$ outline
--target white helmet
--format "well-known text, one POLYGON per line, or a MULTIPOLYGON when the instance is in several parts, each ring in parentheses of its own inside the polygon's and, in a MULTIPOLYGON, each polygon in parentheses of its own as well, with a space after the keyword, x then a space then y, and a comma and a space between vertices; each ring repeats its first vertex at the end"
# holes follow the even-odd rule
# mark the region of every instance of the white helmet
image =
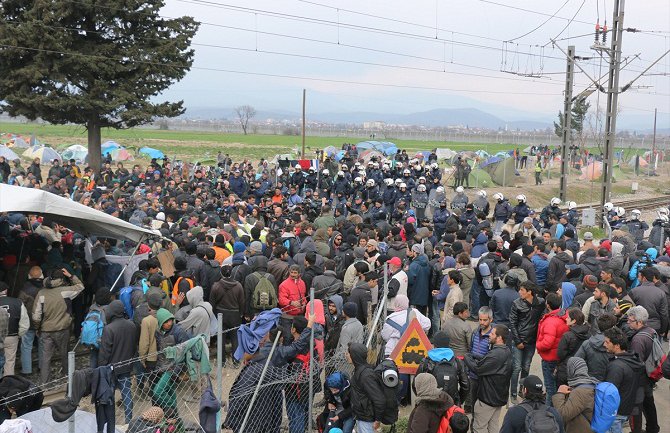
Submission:
POLYGON ((666 223, 670 222, 670 217, 667 215, 659 215, 659 219, 663 222, 666 223))
POLYGON ((521 194, 519 196, 518 194, 516 198, 519 202, 523 202, 525 203, 527 199, 525 195, 521 194))
POLYGON ((436 192, 439 193, 443 193, 445 190, 443 186, 439 186, 436 188, 436 192))
MULTIPOLYGON (((323 168, 322 173, 324 176, 328 176, 329 175, 329 171, 328 169, 324 169, 323 168)), ((343 175, 343 172, 339 172, 342 173, 343 175)))
POLYGON ((406 175, 410 175, 411 173, 409 169, 404 169, 403 174, 406 175))
POLYGON ((370 161, 367 163, 368 167, 373 166, 374 162, 373 164, 373 161, 370 161))
POLYGON ((625 215, 625 209, 622 207, 618 207, 617 206, 616 211, 617 216, 622 217, 625 215))
POLYGON ((606 202, 603 207, 605 211, 610 212, 614 209, 613 203, 610 202, 606 202))
POLYGON ((362 179, 359 175, 358 177, 355 177, 354 182, 360 183, 361 181, 362 183, 362 179))
POLYGON ((426 190, 426 185, 422 184, 419 184, 417 187, 417 191, 421 192, 425 192, 426 190))
POLYGON ((430 166, 432 169, 438 169, 439 167, 438 163, 433 162, 430 166))
POLYGON ((398 178, 399 179, 395 179, 395 185, 399 187, 402 182, 402 179, 398 178))
POLYGON ((458 193, 462 193, 464 192, 464 188, 462 186, 458 186, 455 191, 458 193))
POLYGON ((409 163, 411 165, 416 165, 414 164, 418 163, 418 159, 414 158, 410 160, 409 163))
POLYGON ((298 164, 297 164, 293 167, 297 170, 301 170, 301 166, 298 164))
POLYGON ((559 198, 555 197, 551 199, 550 204, 552 206, 557 206, 561 204, 561 200, 559 198))
POLYGON ((635 209, 631 211, 631 218, 634 220, 638 220, 641 215, 641 211, 637 209, 635 209))
POLYGON ((315 171, 315 168, 311 166, 310 166, 308 170, 308 171, 313 172, 315 171))
POLYGON ((407 187, 406 183, 402 182, 404 183, 400 183, 400 187, 401 189, 403 188, 407 188, 407 187))
POLYGON ((494 194, 493 198, 500 201, 504 200, 504 198, 503 194, 498 192, 494 194))
POLYGON ((424 176, 420 176, 418 180, 420 182, 423 180, 425 183, 426 179, 424 176))
POLYGON ((394 182, 393 179, 389 178, 385 178, 387 179, 384 179, 384 183, 388 186, 392 186, 394 182))
POLYGON ((361 163, 360 165, 360 162, 356 161, 354 165, 356 168, 360 167, 361 163))
POLYGON ((373 164, 373 168, 376 169, 380 168, 379 167, 379 163, 375 162, 373 164))
POLYGON ((478 193, 479 196, 485 198, 487 197, 487 194, 485 190, 480 190, 478 193))
POLYGON ((664 215, 669 216, 670 214, 670 210, 667 208, 659 208, 657 212, 658 215, 664 215))
POLYGON ((576 202, 572 201, 568 202, 568 210, 571 210, 576 208, 577 206, 576 202))
MULTIPOLYGON (((344 171, 340 170, 341 171, 338 171, 337 175, 340 177, 344 177, 344 171)), ((325 169, 324 171, 326 171, 325 169)))
POLYGON ((385 170, 389 170, 390 168, 390 166, 389 165, 385 163, 384 165, 383 163, 382 169, 385 170))
POLYGON ((373 179, 369 179, 368 181, 367 179, 366 185, 369 187, 374 187, 375 185, 375 181, 373 179))

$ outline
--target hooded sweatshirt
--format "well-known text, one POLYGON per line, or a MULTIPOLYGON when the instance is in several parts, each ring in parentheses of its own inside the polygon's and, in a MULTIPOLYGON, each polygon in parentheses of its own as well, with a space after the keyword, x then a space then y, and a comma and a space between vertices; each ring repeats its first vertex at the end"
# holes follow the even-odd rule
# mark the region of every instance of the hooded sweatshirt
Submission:
MULTIPOLYGON (((107 322, 103 330, 100 343, 99 356, 99 365, 102 366, 114 364, 122 361, 126 361, 134 357, 138 346, 138 341, 137 328, 133 322, 125 318, 125 309, 123 303, 119 300, 115 300, 105 307, 105 317, 107 322)), ((127 373, 131 371, 133 365, 129 363, 115 369, 115 373, 120 374, 127 373)))
POLYGON ((407 433, 430 433, 438 431, 443 416, 448 408, 454 405, 453 400, 439 388, 437 383, 434 377, 427 373, 422 373, 415 376, 414 384, 416 391, 417 403, 409 416, 407 433))
POLYGON ((193 335, 197 335, 204 334, 207 341, 209 341, 210 333, 210 327, 211 319, 215 317, 210 303, 203 300, 203 288, 197 285, 186 294, 190 306, 192 307, 186 318, 179 323, 181 327, 193 335))
POLYGON ((349 346, 349 352, 354 368, 354 372, 351 380, 352 394, 351 394, 353 413, 356 419, 360 421, 369 422, 381 419, 383 413, 386 408, 384 393, 380 385, 372 366, 367 361, 368 350, 364 344, 358 343, 351 343, 349 346))

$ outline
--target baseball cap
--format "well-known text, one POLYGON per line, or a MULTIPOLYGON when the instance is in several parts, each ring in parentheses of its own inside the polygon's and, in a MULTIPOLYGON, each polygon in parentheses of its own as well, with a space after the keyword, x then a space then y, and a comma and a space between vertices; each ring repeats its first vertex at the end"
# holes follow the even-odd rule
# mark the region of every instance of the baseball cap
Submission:
POLYGON ((401 266, 402 264, 401 259, 397 257, 393 257, 387 262, 391 265, 397 266, 401 266))
POLYGON ((594 238, 592 233, 590 232, 585 232, 582 239, 592 241, 594 238))
POLYGON ((532 375, 528 375, 523 381, 523 387, 527 389, 533 389, 539 391, 543 390, 543 384, 541 380, 538 376, 532 375))
POLYGON ((670 263, 670 256, 661 256, 654 260, 658 263, 670 263))

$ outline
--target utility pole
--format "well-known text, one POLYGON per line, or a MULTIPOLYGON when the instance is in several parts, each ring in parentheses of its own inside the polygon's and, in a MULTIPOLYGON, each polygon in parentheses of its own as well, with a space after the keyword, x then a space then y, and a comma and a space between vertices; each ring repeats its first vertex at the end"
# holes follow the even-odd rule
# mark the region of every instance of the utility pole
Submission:
POLYGON ((611 181, 613 170, 613 156, 615 147, 616 131, 616 121, 618 108, 619 82, 622 49, 621 48, 623 29, 624 8, 625 0, 615 0, 614 5, 612 35, 610 55, 609 79, 607 93, 607 107, 605 129, 605 153, 603 163, 603 176, 601 200, 601 210, 603 209, 606 202, 610 201, 611 185, 611 181))
POLYGON ((572 95, 573 91, 574 69, 575 46, 569 46, 567 55, 566 78, 564 97, 563 128, 561 150, 561 164, 560 187, 559 198, 564 203, 567 199, 567 186, 569 165, 568 150, 571 144, 571 137, 572 133, 571 122, 572 95))
POLYGON ((305 160, 305 144, 306 122, 306 89, 303 89, 302 108, 302 147, 301 158, 305 160))
POLYGON ((653 132, 652 151, 650 161, 652 161, 655 159, 656 143, 657 120, 657 108, 655 108, 654 113, 654 123, 653 132))

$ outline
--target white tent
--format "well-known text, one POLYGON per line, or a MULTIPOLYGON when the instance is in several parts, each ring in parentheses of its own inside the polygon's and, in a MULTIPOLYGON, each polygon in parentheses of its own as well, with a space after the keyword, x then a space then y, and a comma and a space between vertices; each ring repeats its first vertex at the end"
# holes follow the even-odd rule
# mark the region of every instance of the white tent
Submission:
POLYGON ((42 190, 9 185, 0 183, 0 212, 17 212, 47 215, 59 224, 87 236, 97 236, 131 240, 137 242, 149 236, 160 236, 159 232, 139 227, 115 217, 60 196, 42 190))
POLYGON ((436 153, 438 159, 443 159, 450 160, 455 156, 457 155, 457 152, 447 148, 437 148, 436 153))

